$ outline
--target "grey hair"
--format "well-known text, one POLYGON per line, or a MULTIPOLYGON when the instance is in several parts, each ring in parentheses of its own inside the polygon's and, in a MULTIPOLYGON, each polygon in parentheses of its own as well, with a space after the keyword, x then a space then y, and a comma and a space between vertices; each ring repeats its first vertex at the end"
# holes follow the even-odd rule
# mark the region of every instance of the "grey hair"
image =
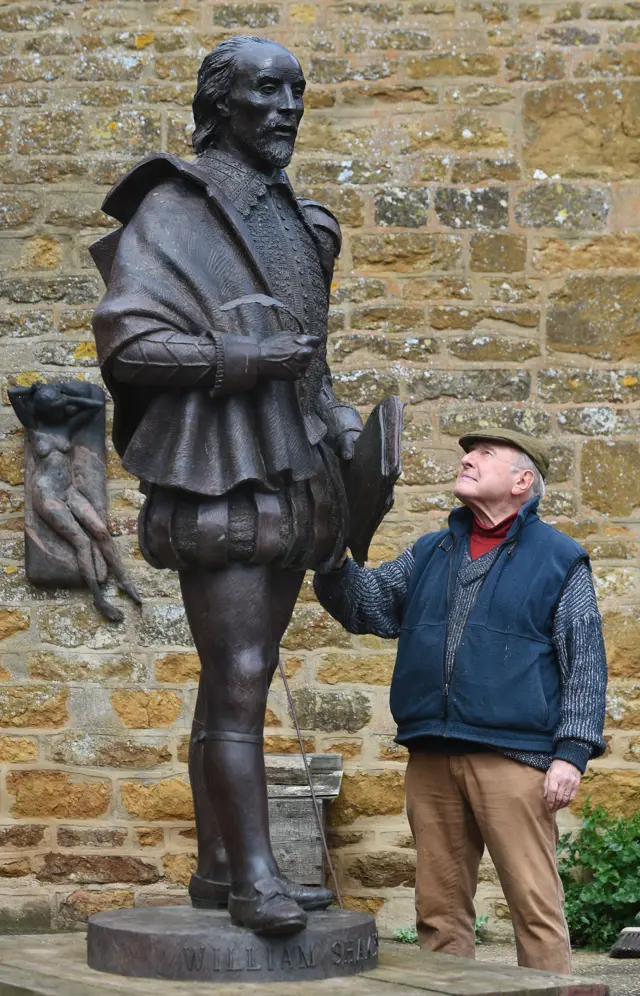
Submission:
POLYGON ((192 145, 195 153, 199 154, 214 143, 221 120, 216 102, 229 93, 235 77, 238 51, 247 43, 268 44, 277 44, 264 37, 252 36, 233 36, 222 42, 205 57, 198 71, 197 87, 192 106, 195 127, 192 136, 192 145))
POLYGON ((544 481, 540 472, 531 458, 525 452, 521 451, 511 469, 515 471, 520 470, 530 470, 533 474, 533 482, 531 488, 531 496, 534 497, 544 498, 546 491, 546 487, 544 481))

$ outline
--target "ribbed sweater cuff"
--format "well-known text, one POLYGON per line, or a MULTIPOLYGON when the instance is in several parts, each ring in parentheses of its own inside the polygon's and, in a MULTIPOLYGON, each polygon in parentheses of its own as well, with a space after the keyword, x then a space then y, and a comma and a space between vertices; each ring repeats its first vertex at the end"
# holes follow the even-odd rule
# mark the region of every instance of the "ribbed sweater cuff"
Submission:
POLYGON ((591 752, 590 748, 587 744, 577 741, 566 739, 558 742, 555 748, 554 755, 554 759, 560 759, 572 764, 583 774, 585 770, 591 756, 591 752))

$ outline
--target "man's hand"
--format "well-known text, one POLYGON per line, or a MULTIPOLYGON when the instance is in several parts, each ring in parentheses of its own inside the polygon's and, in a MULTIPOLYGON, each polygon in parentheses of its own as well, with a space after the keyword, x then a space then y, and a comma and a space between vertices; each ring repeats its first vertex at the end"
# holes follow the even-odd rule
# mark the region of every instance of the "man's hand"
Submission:
POLYGON ((557 758, 552 763, 545 778, 543 794, 552 813, 569 805, 576 796, 581 780, 581 773, 575 766, 568 762, 557 758))
POLYGON ((290 331, 285 331, 264 341, 259 346, 258 372, 259 378, 293 381, 301 378, 305 373, 320 342, 320 337, 304 335, 290 331))
POLYGON ((339 454, 343 460, 347 461, 352 459, 354 452, 354 446, 362 430, 358 428, 353 428, 345 431, 340 435, 338 440, 339 454))

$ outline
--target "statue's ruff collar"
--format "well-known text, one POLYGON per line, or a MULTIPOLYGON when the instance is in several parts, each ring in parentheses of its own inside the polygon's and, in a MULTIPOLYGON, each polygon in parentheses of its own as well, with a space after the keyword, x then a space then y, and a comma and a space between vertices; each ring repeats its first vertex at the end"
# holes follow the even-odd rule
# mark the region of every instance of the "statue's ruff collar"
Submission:
POLYGON ((281 169, 276 169, 270 177, 262 173, 223 151, 209 148, 196 158, 195 164, 203 172, 210 176, 215 183, 220 186, 226 197, 231 200, 240 214, 246 217, 262 196, 266 194, 268 187, 281 185, 291 189, 286 173, 281 169))

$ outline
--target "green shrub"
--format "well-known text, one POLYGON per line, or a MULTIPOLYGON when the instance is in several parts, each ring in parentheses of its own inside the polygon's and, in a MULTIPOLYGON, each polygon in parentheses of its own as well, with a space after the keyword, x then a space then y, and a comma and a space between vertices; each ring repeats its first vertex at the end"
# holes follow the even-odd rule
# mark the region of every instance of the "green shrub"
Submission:
POLYGON ((393 936, 394 941, 405 944, 418 944, 418 937, 416 927, 404 927, 395 930, 393 936))
POLYGON ((484 914, 477 917, 475 923, 475 941, 476 945, 483 943, 484 935, 485 934, 488 921, 488 915, 484 914))
MULTIPOLYGON (((418 939, 417 930, 413 927, 403 927, 394 931, 393 938, 397 943, 412 944, 418 944, 418 939)), ((483 940, 483 936, 488 920, 488 915, 482 915, 476 918, 475 925, 475 940, 476 944, 481 944, 483 940)))
POLYGON ((571 833, 564 834, 559 843, 559 870, 565 892, 565 912, 573 946, 604 951, 613 943, 622 927, 632 922, 640 907, 640 811, 630 818, 612 818, 601 805, 593 807, 588 799, 581 814, 584 822, 576 836, 571 833))

